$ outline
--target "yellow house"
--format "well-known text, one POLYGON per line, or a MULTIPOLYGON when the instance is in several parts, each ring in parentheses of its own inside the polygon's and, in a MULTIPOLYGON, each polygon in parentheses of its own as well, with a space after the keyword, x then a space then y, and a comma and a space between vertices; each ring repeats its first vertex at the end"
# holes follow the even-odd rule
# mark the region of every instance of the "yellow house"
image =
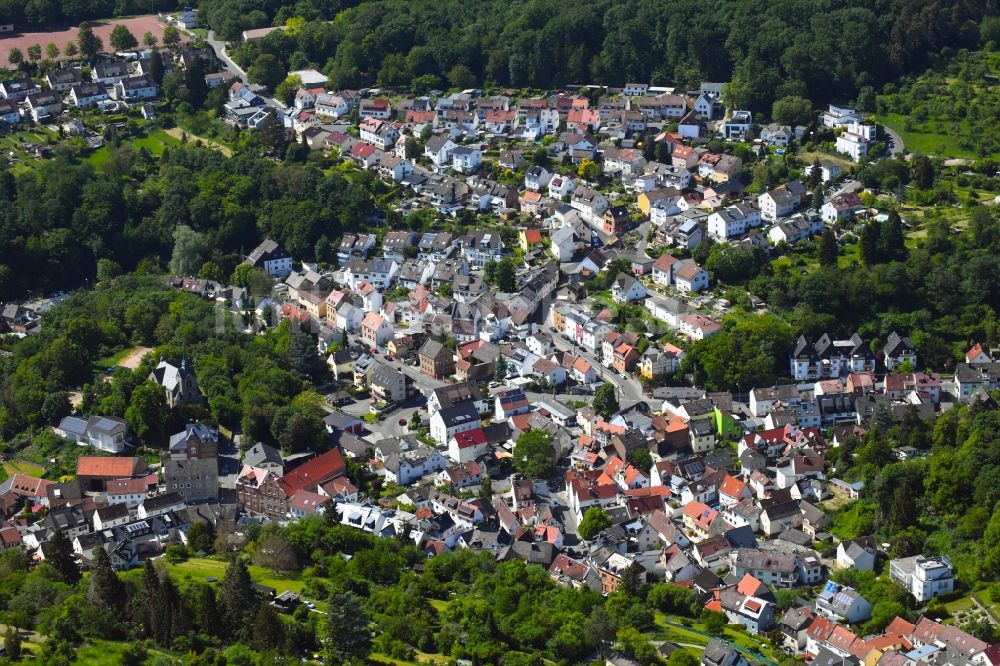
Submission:
POLYGON ((540 244, 543 242, 542 234, 540 229, 536 227, 531 227, 519 230, 518 235, 519 244, 524 252, 528 253, 532 246, 540 244))
POLYGON ((299 293, 298 302, 299 306, 305 310, 313 317, 317 319, 321 319, 325 318, 327 310, 326 295, 311 291, 303 291, 299 293))
POLYGON ((675 188, 669 187, 661 187, 645 192, 640 193, 637 199, 637 204, 640 211, 644 216, 649 216, 651 205, 656 201, 667 197, 679 193, 675 188))

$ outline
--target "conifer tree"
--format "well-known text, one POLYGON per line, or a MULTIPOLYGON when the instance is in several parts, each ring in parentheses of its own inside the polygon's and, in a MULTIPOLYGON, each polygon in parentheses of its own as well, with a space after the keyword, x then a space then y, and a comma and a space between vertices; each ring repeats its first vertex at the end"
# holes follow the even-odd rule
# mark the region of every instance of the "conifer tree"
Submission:
POLYGON ((334 592, 330 597, 328 603, 324 663, 333 666, 339 666, 367 655, 370 648, 370 635, 367 618, 361 606, 353 594, 346 592, 334 592))
POLYGON ((74 556, 71 542, 62 530, 57 529, 53 537, 48 543, 46 550, 46 559, 54 568, 60 581, 74 586, 81 578, 81 573, 74 556))
POLYGON ((124 608, 126 599, 126 591, 124 583, 118 577, 111 564, 110 558, 103 547, 95 549, 95 555, 89 579, 87 596, 89 603, 106 612, 119 615, 124 608))
POLYGON ((220 595, 221 617, 224 633, 230 637, 238 639, 249 634, 250 626, 256 612, 257 599, 252 584, 245 560, 237 558, 228 568, 221 584, 220 595))

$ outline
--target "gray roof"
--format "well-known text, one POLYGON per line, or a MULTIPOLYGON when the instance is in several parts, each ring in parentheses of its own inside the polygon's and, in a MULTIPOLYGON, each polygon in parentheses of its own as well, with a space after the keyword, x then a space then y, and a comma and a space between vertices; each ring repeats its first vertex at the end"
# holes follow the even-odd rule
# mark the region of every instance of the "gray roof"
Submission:
POLYGON ((171 436, 170 441, 170 450, 172 451, 184 449, 187 443, 192 436, 203 442, 218 442, 218 432, 216 429, 199 422, 186 425, 185 430, 171 436))
POLYGON ((246 453, 243 460, 244 464, 254 467, 259 467, 267 462, 281 466, 282 462, 280 452, 275 448, 265 443, 257 443, 250 449, 246 453))
POLYGON ((114 436, 122 433, 127 430, 128 426, 127 422, 117 417, 95 416, 91 416, 87 422, 87 431, 114 436))

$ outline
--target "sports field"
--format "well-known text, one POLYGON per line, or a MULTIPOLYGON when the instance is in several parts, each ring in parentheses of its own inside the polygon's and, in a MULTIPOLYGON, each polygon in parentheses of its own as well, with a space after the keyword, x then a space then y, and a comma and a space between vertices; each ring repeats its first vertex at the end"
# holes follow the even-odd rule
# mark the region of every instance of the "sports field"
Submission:
MULTIPOLYGON (((76 39, 78 31, 77 25, 59 30, 19 33, 0 38, 0 66, 8 66, 8 54, 12 48, 19 48, 26 57, 28 47, 38 43, 44 50, 48 43, 53 43, 63 52, 67 44, 76 39)), ((162 39, 163 31, 166 26, 156 14, 136 17, 92 22, 94 33, 102 39, 106 51, 111 51, 110 35, 115 25, 124 24, 142 45, 143 35, 148 31, 152 32, 158 39, 162 39)))

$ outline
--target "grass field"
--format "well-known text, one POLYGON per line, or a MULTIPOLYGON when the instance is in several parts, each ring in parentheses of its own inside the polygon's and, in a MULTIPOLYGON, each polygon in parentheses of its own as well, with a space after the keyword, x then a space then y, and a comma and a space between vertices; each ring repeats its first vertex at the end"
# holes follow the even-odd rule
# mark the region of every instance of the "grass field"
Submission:
POLYGON ((179 145, 182 137, 186 135, 189 142, 201 141, 207 147, 217 150, 227 157, 232 157, 232 151, 229 147, 210 139, 193 134, 179 127, 174 127, 161 133, 166 134, 169 138, 174 140, 175 144, 179 145))
POLYGON ((372 663, 384 664, 394 666, 409 666, 413 664, 444 664, 451 660, 447 657, 439 654, 429 654, 417 652, 415 661, 406 661, 395 659, 386 655, 378 653, 374 653, 369 656, 369 661, 372 663))
MULTIPOLYGON (((221 582, 227 567, 227 563, 217 560, 202 558, 192 558, 186 561, 176 564, 168 564, 168 569, 175 580, 184 584, 192 582, 205 582, 206 577, 213 577, 221 582)), ((280 577, 273 574, 269 569, 250 565, 249 570, 252 579, 256 583, 274 588, 278 594, 286 590, 290 590, 296 593, 301 593, 305 583, 297 577, 280 577)))
MULTIPOLYGON (((923 122, 914 122, 910 125, 910 129, 904 129, 906 125, 905 117, 899 114, 886 114, 879 117, 879 122, 894 130, 902 137, 906 150, 912 153, 918 151, 931 156, 970 159, 983 159, 973 151, 962 148, 957 144, 957 139, 970 131, 967 121, 956 123, 949 121, 940 121, 930 120, 923 122), (943 126, 958 124, 960 129, 959 133, 952 132, 943 126)), ((998 157, 995 154, 987 157, 998 157)))
POLYGON ((36 477, 41 477, 45 470, 41 466, 25 461, 13 460, 4 464, 3 468, 7 475, 9 476, 19 472, 28 475, 36 477))
MULTIPOLYGON (((144 148, 155 157, 161 156, 165 149, 180 146, 180 141, 164 130, 156 130, 145 136, 124 140, 124 144, 134 146, 136 150, 144 148)), ((109 146, 103 146, 86 157, 84 161, 96 167, 107 163, 111 156, 109 146)))

